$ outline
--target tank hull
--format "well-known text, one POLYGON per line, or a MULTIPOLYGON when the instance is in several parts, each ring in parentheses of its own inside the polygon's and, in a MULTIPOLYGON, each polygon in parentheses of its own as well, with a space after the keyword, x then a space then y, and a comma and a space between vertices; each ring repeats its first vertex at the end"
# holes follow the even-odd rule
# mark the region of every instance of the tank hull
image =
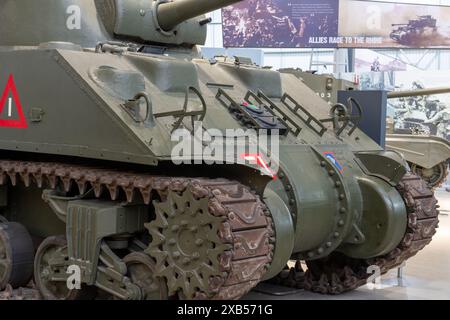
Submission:
MULTIPOLYGON (((419 179, 409 174, 407 164, 398 153, 385 151, 355 126, 346 106, 330 106, 295 76, 266 69, 241 61, 208 61, 197 58, 195 44, 204 41, 205 29, 204 8, 194 8, 191 13, 176 15, 173 9, 192 1, 179 0, 173 3, 147 2, 142 10, 136 10, 136 2, 117 0, 99 2, 112 5, 85 8, 91 26, 98 22, 115 41, 91 31, 87 33, 99 41, 93 48, 76 37, 66 36, 74 43, 52 41, 55 34, 43 32, 25 47, 10 43, 0 48, 0 88, 4 88, 0 103, 0 199, 2 220, 14 221, 22 232, 12 239, 4 232, 0 245, 11 249, 11 258, 5 261, 10 271, 0 273, 1 285, 25 286, 31 269, 39 297, 46 299, 77 299, 104 296, 128 300, 181 299, 238 299, 263 280, 279 280, 288 260, 306 261, 310 267, 303 279, 292 283, 322 293, 341 293, 361 285, 372 273, 359 271, 358 276, 342 271, 336 257, 343 257, 348 266, 363 268, 372 260, 385 272, 416 253, 430 242, 437 224, 436 200, 419 179), (38 249, 15 281, 7 278, 20 271, 12 259, 24 251, 31 253, 30 236, 38 249), (77 291, 67 283, 77 274, 82 287, 77 291), (343 274, 342 283, 335 289, 335 273, 343 274), (154 27, 166 20, 169 31, 154 27), (106 20, 95 13, 113 12, 106 20), (420 221, 413 229, 407 222, 420 221), (158 18, 158 12, 173 16, 158 18), (323 263, 335 269, 324 271, 323 263)), ((208 1, 208 5, 226 5, 234 1, 208 1)), ((7 224, 1 223, 0 234, 7 224)))

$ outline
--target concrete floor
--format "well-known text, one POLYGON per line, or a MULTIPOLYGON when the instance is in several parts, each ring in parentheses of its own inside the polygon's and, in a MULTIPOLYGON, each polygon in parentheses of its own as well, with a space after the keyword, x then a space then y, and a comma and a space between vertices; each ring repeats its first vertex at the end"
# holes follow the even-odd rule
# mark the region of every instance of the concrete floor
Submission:
POLYGON ((256 292, 252 292, 245 297, 245 299, 276 300, 282 299, 293 300, 338 300, 346 299, 357 300, 379 300, 383 299, 412 300, 418 299, 423 300, 431 299, 442 300, 450 300, 450 193, 440 190, 436 192, 440 207, 440 226, 431 244, 407 262, 403 270, 403 279, 397 279, 397 270, 392 270, 387 274, 382 277, 382 289, 370 290, 366 285, 352 292, 337 296, 326 296, 303 291, 298 291, 297 293, 283 296, 275 296, 256 292))

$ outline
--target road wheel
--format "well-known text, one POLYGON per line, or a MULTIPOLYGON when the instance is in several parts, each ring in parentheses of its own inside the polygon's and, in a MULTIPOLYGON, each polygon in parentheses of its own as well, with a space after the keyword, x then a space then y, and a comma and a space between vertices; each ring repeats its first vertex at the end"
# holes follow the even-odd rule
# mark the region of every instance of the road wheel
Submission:
POLYGON ((0 223, 0 290, 3 290, 9 283, 13 289, 14 288, 27 285, 31 278, 33 273, 33 267, 34 249, 31 237, 26 228, 21 224, 14 222, 8 222, 6 223, 0 223))
POLYGON ((38 248, 35 258, 34 269, 35 284, 44 299, 49 300, 89 300, 95 298, 95 288, 82 286, 80 290, 70 290, 65 279, 66 275, 68 257, 67 242, 64 236, 53 236, 45 239, 38 248))
POLYGON ((167 300, 168 296, 167 287, 164 279, 158 278, 155 277, 155 262, 147 254, 140 252, 136 252, 128 255, 123 259, 127 266, 128 275, 132 282, 132 283, 136 285, 141 289, 143 300, 167 300))
POLYGON ((443 162, 429 169, 427 169, 415 164, 411 164, 411 171, 415 174, 421 177, 427 183, 430 188, 435 189, 441 186, 445 181, 447 177, 448 173, 448 166, 447 162, 443 162))

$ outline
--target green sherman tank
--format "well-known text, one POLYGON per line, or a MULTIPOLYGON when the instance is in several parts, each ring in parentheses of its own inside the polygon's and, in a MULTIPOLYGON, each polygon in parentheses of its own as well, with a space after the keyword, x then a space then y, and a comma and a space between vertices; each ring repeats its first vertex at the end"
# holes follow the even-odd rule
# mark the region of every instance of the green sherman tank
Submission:
MULTIPOLYGON (((447 139, 427 134, 417 134, 411 128, 405 129, 406 133, 394 133, 394 126, 393 119, 388 118, 386 142, 386 149, 396 151, 401 153, 410 166, 412 172, 425 180, 429 187, 436 188, 442 185, 446 180, 448 173, 448 162, 450 158, 450 143, 447 139)), ((319 75, 297 69, 280 69, 280 72, 293 74, 298 77, 319 96, 331 105, 336 104, 338 100, 338 91, 359 90, 359 85, 347 80, 337 79, 332 75, 319 75)), ((446 87, 440 88, 422 89, 410 91, 394 91, 388 93, 388 99, 417 97, 424 96, 449 93, 450 88, 446 87)), ((446 127, 445 121, 441 118, 435 121, 440 123, 439 126, 446 127)), ((437 114, 440 116, 448 115, 445 110, 437 114)), ((424 126, 421 122, 415 125, 424 126)), ((433 118, 429 123, 434 122, 433 118)))
MULTIPOLYGON (((19 292, 29 293, 31 280, 43 299, 115 298, 120 299, 239 299, 262 281, 271 280, 322 293, 338 294, 365 284, 375 267, 383 273, 401 264, 429 244, 439 223, 434 194, 420 178, 408 172, 406 163, 398 153, 385 151, 354 126, 346 108, 331 108, 295 76, 247 65, 239 60, 230 62, 200 60, 197 45, 204 44, 208 20, 202 14, 233 3, 237 0, 115 1, 0 0, 0 89, 5 91, 0 101, 0 201, 2 222, 0 226, 0 286, 7 289, 3 295, 12 299, 19 292), (250 129, 271 135, 270 146, 280 145, 277 152, 267 144, 257 155, 226 151, 227 163, 212 162, 213 154, 205 152, 212 142, 206 139, 178 166, 172 156, 180 141, 173 138, 180 130, 193 140, 195 123, 201 123, 201 130, 215 130, 216 138, 232 129, 243 135, 250 129), (286 266, 291 259, 298 262, 293 271, 287 271, 286 266), (274 162, 279 169, 267 172, 274 162), (302 261, 308 268, 303 274, 302 261)), ((230 145, 217 138, 215 148, 230 145)))

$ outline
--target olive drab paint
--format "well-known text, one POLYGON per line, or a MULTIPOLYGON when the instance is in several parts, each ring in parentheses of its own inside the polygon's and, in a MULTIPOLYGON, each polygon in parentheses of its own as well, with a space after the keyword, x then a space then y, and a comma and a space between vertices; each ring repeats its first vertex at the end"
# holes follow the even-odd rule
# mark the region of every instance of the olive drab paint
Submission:
MULTIPOLYGON (((0 223, 0 240, 14 258, 24 253, 35 257, 22 264, 11 262, 7 267, 16 273, 0 273, 0 285, 15 281, 8 275, 21 274, 14 286, 24 286, 32 276, 42 299, 90 298, 91 289, 96 286, 117 299, 239 299, 261 281, 273 279, 323 293, 340 293, 364 284, 370 275, 358 272, 375 259, 383 272, 412 256, 430 242, 438 221, 435 198, 422 180, 408 173, 409 167, 400 153, 384 150, 360 130, 346 106, 331 106, 294 75, 263 68, 242 57, 202 59, 199 45, 204 45, 209 21, 205 14, 240 0, 176 0, 172 1, 104 0, 0 0, 0 88, 3 92, 0 131, 0 196, 4 218, 15 221, 21 231, 12 240, 0 223), (173 139, 179 130, 192 134, 197 121, 203 130, 222 137, 227 131, 276 133, 276 154, 270 155, 270 139, 264 139, 265 148, 237 154, 242 161, 218 163, 208 141, 193 147, 180 165, 174 165, 172 153, 180 139, 173 139), (32 241, 20 248, 16 245, 31 235, 44 239, 35 253, 32 241), (298 260, 293 279, 283 277, 288 260, 298 260), (269 168, 273 156, 278 157, 275 171, 261 176, 261 168, 269 168), (301 276, 300 261, 306 261, 310 270, 301 276), (407 221, 417 221, 419 228, 412 230, 407 221), (79 278, 82 290, 69 290, 78 283, 79 278), (14 118, 4 126, 5 115, 14 118), (419 215, 426 209, 427 219, 419 215), (150 283, 141 278, 156 280, 150 283)), ((225 139, 218 139, 223 154, 230 153, 225 139)))

